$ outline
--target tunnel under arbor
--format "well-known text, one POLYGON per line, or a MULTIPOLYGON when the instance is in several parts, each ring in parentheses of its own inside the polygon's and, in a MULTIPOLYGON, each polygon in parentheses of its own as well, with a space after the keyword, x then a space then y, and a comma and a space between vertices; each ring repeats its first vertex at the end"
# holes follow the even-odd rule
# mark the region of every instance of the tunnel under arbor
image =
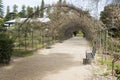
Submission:
POLYGON ((20 34, 18 36, 18 41, 23 41, 23 39, 24 38, 25 38, 24 40, 30 40, 28 39, 27 38, 27 36, 31 36, 32 40, 34 38, 35 40, 27 42, 28 41, 23 42, 25 46, 26 45, 30 43, 29 42, 36 42, 36 44, 41 44, 51 41, 53 41, 53 39, 61 40, 65 40, 70 38, 73 37, 73 33, 74 35, 78 35, 75 33, 78 33, 80 30, 84 35, 84 37, 88 40, 92 42, 100 42, 100 34, 99 34, 104 28, 103 29, 103 24, 99 21, 90 16, 90 15, 87 11, 83 11, 83 10, 72 5, 60 4, 62 5, 54 5, 46 7, 42 10, 48 11, 48 15, 46 16, 51 20, 48 22, 43 22, 35 21, 36 18, 36 20, 39 18, 34 15, 38 12, 36 12, 34 13, 29 16, 28 17, 21 25, 17 27, 15 31, 19 31, 16 33, 20 34), (33 19, 35 20, 31 22, 29 18, 33 19), (51 10, 53 11, 50 11, 51 10))
POLYGON ((51 22, 47 24, 50 28, 54 28, 53 31, 54 29, 58 32, 56 33, 60 35, 57 36, 62 39, 67 39, 72 37, 74 31, 75 32, 82 31, 84 35, 88 40, 93 41, 97 40, 98 42, 97 38, 98 40, 98 35, 99 31, 103 30, 103 24, 99 21, 90 16, 90 15, 87 11, 83 11, 83 10, 72 5, 63 5, 55 7, 54 8, 54 12, 48 16, 52 17, 51 22), (54 14, 54 18, 53 16, 54 14))

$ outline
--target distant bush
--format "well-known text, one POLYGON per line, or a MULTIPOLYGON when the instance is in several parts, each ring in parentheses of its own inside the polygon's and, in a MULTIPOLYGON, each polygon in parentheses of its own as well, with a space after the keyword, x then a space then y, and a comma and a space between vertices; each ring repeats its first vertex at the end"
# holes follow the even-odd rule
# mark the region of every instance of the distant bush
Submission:
POLYGON ((117 76, 116 74, 117 80, 120 80, 120 74, 117 74, 117 76))
POLYGON ((110 73, 106 72, 101 75, 102 76, 108 76, 109 74, 110 73))
POLYGON ((4 23, 4 19, 0 18, 0 27, 1 29, 4 23))
POLYGON ((119 80, 120 80, 120 66, 119 65, 115 66, 117 67, 115 70, 116 76, 118 79, 119 80))
POLYGON ((11 59, 11 57, 13 50, 13 46, 14 48, 13 43, 14 43, 13 39, 11 39, 8 35, 4 33, 0 33, 0 63, 9 63, 11 59))

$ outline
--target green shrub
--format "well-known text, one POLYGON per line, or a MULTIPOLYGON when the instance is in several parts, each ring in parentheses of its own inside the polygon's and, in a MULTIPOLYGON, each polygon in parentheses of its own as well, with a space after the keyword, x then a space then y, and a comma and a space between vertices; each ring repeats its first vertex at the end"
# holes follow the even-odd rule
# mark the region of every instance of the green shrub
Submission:
POLYGON ((120 80, 120 74, 117 74, 117 76, 116 74, 117 80, 120 80))
POLYGON ((110 73, 106 72, 101 75, 102 76, 108 76, 109 74, 110 73))
POLYGON ((8 35, 4 33, 0 33, 0 63, 9 63, 10 61, 13 50, 13 43, 14 43, 13 39, 11 39, 8 35))
POLYGON ((18 49, 14 49, 13 54, 12 56, 17 57, 26 57, 31 56, 35 53, 34 52, 33 50, 26 51, 21 49, 22 50, 18 49))

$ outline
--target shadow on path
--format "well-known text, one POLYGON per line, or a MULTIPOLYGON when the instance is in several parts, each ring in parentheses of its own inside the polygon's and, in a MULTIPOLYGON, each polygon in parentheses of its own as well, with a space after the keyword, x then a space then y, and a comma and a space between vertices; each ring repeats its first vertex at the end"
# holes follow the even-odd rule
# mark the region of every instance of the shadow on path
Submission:
POLYGON ((78 61, 73 61, 73 57, 67 54, 63 54, 62 52, 62 54, 58 53, 51 53, 53 54, 45 55, 37 54, 33 56, 26 58, 14 61, 11 65, 4 67, 0 68, 0 80, 41 80, 43 76, 44 77, 47 73, 56 73, 60 71, 60 70, 64 70, 70 67, 76 66, 80 66, 80 62, 78 61))

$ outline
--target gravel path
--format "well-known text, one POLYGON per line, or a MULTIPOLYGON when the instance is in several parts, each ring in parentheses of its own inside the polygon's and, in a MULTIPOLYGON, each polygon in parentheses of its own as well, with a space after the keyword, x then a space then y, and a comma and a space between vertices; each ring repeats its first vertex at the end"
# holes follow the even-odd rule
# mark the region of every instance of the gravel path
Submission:
POLYGON ((42 49, 37 51, 33 56, 25 58, 14 59, 12 63, 8 66, 4 67, 0 67, 0 80, 92 80, 93 74, 93 66, 91 65, 84 65, 83 66, 82 61, 85 56, 86 51, 89 50, 90 50, 89 44, 84 38, 80 37, 76 37, 72 38, 63 42, 64 43, 57 43, 54 45, 53 45, 51 49, 42 49))

